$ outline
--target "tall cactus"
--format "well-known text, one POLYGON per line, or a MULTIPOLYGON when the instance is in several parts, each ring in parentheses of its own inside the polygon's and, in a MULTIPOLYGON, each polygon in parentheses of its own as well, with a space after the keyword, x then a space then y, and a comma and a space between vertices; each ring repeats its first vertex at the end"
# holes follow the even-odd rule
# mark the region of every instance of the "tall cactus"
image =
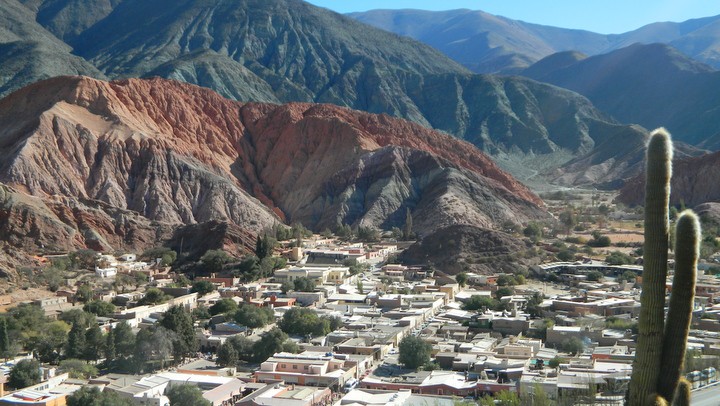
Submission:
POLYGON ((659 399, 672 402, 681 375, 694 298, 695 276, 699 246, 699 223, 694 213, 685 210, 678 220, 676 232, 676 269, 666 329, 664 317, 669 231, 668 214, 672 157, 672 144, 669 134, 662 128, 652 132, 647 151, 643 287, 642 291, 638 341, 629 391, 629 406, 643 406, 649 404, 658 404, 659 399))

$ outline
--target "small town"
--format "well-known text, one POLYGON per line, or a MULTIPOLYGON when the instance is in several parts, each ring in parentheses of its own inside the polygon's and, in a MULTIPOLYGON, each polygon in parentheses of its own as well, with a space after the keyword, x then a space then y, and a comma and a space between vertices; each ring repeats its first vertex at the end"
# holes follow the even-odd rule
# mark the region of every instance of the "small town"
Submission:
MULTIPOLYGON (((50 286, 49 296, 17 303, 9 293, 0 297, 7 316, 0 318, 0 355, 4 356, 2 405, 72 405, 86 397, 99 397, 114 405, 168 405, 185 398, 198 405, 451 405, 464 404, 545 405, 622 405, 632 371, 640 311, 640 286, 643 276, 642 258, 616 251, 578 250, 576 245, 552 244, 541 233, 556 234, 555 240, 582 242, 582 232, 554 231, 534 223, 518 231, 531 239, 548 260, 508 273, 482 274, 464 271, 451 277, 429 265, 401 265, 397 259, 412 235, 410 228, 382 233, 372 230, 314 234, 300 226, 289 229, 280 228, 257 237, 255 252, 237 260, 221 250, 208 250, 192 268, 177 267, 177 252, 161 247, 141 253, 102 253, 86 250, 37 258, 45 266, 42 283, 50 286)), ((715 391, 720 355, 720 280, 714 276, 714 258, 700 263, 685 359, 685 377, 696 391, 715 391)), ((584 228, 558 204, 558 227, 584 228)), ((613 219, 609 209, 584 209, 602 214, 589 219, 605 226, 613 219)), ((667 294, 672 291, 672 266, 667 279, 667 294)), ((615 243, 630 250, 640 244, 615 243)), ((625 232, 631 241, 639 232, 625 232)))

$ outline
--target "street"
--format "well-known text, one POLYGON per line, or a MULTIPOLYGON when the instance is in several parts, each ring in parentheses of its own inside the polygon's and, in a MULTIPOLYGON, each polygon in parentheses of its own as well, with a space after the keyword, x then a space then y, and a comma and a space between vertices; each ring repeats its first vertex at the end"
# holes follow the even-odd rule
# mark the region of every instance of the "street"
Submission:
POLYGON ((692 392, 691 405, 694 406, 720 406, 720 385, 716 384, 711 386, 697 390, 692 392))

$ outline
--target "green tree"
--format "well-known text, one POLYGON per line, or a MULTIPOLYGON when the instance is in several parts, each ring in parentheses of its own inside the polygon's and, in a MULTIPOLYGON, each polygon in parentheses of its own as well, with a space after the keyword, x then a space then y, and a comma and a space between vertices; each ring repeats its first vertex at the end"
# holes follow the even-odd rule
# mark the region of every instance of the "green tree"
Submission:
POLYGON ((75 359, 68 359, 60 361, 59 369, 63 371, 69 373, 71 378, 78 379, 88 379, 94 377, 98 375, 98 370, 95 366, 90 364, 83 360, 75 359))
POLYGON ((93 296, 93 291, 91 287, 87 284, 82 284, 84 285, 79 286, 74 296, 74 300, 84 303, 86 303, 92 300, 93 296))
POLYGON ((412 335, 409 335, 402 339, 399 345, 399 362, 411 369, 416 369, 421 366, 427 364, 430 360, 431 349, 432 349, 431 345, 420 338, 412 335))
POLYGON ((113 330, 113 334, 116 352, 118 356, 124 357, 126 358, 132 355, 135 347, 135 342, 136 338, 129 324, 124 321, 120 321, 113 330))
POLYGON ((96 324, 85 331, 85 346, 82 353, 82 359, 89 361, 96 361, 102 357, 104 350, 104 343, 105 341, 102 332, 97 324, 96 324))
POLYGON ((100 300, 94 300, 87 303, 83 306, 83 311, 94 314, 100 317, 107 317, 111 315, 115 312, 116 307, 111 303, 100 300))
POLYGON ((114 361, 116 357, 115 337, 114 330, 111 327, 105 337, 104 354, 106 361, 106 365, 114 361))
POLYGON ((463 272, 460 273, 455 276, 456 283, 457 282, 461 287, 465 287, 467 283, 468 279, 467 273, 463 272))
POLYGON ((214 291, 216 286, 211 282, 207 280, 200 280, 202 281, 197 281, 192 284, 191 292, 195 293, 196 292, 199 296, 203 296, 214 291))
POLYGON ((80 323, 74 323, 68 335, 68 339, 65 352, 68 358, 72 358, 81 359, 86 351, 86 346, 85 335, 86 327, 80 323))
POLYGON ((84 386, 67 397, 67 406, 133 406, 134 404, 130 399, 124 398, 119 395, 115 392, 110 390, 102 391, 102 392, 95 386, 84 386))
POLYGON ((256 342, 253 346, 253 360, 257 362, 261 362, 278 352, 282 351, 283 345, 289 337, 284 332, 277 328, 274 328, 261 335, 261 339, 256 342))
POLYGON ((566 231, 566 235, 569 235, 574 226, 577 224, 577 217, 573 211, 568 209, 560 213, 559 217, 560 223, 564 226, 566 231))
POLYGON ((234 312, 238 309, 238 305, 233 299, 229 298, 223 298, 211 306, 209 310, 210 315, 225 314, 225 313, 234 312))
POLYGON ((225 251, 221 250, 208 250, 200 259, 203 264, 206 271, 212 273, 221 272, 226 264, 232 261, 232 257, 229 256, 225 251))
POLYGON ((171 308, 165 312, 159 323, 163 327, 176 334, 176 339, 173 343, 175 350, 176 359, 179 356, 185 358, 183 356, 196 352, 198 344, 193 322, 190 312, 183 307, 179 305, 171 308))
POLYGON ((233 346, 238 356, 238 358, 247 361, 251 361, 254 359, 253 354, 253 350, 254 342, 248 338, 244 336, 237 336, 237 335, 229 338, 226 342, 233 346))
POLYGON ((634 261, 632 257, 622 252, 618 251, 614 251, 605 257, 605 262, 610 265, 621 265, 632 264, 634 261))
POLYGON ((95 251, 88 249, 81 249, 69 254, 69 257, 71 261, 72 267, 76 269, 80 268, 85 269, 94 269, 95 264, 99 254, 95 251))
POLYGON ((63 321, 56 321, 45 324, 42 329, 37 338, 35 348, 38 358, 41 362, 54 363, 58 362, 62 352, 67 344, 68 338, 68 333, 72 327, 63 321))
POLYGON ((297 353, 301 352, 299 345, 295 342, 289 339, 283 343, 281 350, 283 352, 293 353, 297 353))
POLYGON ((536 223, 529 223, 528 226, 523 229, 523 234, 527 237, 536 242, 542 237, 542 228, 536 223))
POLYGON ((282 319, 278 323, 279 328, 286 333, 290 334, 299 335, 304 337, 310 335, 317 337, 323 336, 327 334, 331 331, 331 320, 326 317, 319 317, 313 309, 294 307, 285 312, 282 319))
POLYGON ((166 389, 165 394, 168 398, 170 402, 170 406, 212 406, 211 402, 203 398, 201 390, 197 386, 190 384, 172 384, 166 389))
POLYGON ((405 223, 403 231, 403 236, 405 240, 409 240, 412 238, 413 234, 413 220, 410 208, 406 208, 406 214, 405 223))
POLYGON ((156 327, 141 329, 136 337, 135 344, 134 359, 139 372, 152 365, 162 369, 174 353, 176 354, 177 348, 176 343, 180 341, 176 333, 162 326, 156 326, 156 327))
POLYGON ((239 355, 237 351, 231 343, 227 342, 222 344, 218 350, 217 355, 217 364, 224 367, 235 367, 239 359, 239 355))
POLYGON ((262 237, 259 233, 256 240, 255 255, 261 260, 272 255, 273 245, 270 240, 269 236, 265 233, 262 237))
POLYGON ((259 328, 271 323, 274 321, 274 315, 271 309, 264 307, 258 307, 247 304, 242 304, 235 312, 233 318, 238 324, 246 326, 250 328, 259 328))
POLYGON ((503 297, 513 295, 514 293, 513 289, 508 287, 500 287, 495 293, 496 298, 499 300, 503 297))
POLYGON ((637 273, 636 273, 632 271, 625 271, 621 277, 620 276, 620 280, 623 280, 628 282, 635 283, 638 277, 637 273))
POLYGON ((169 248, 165 247, 155 247, 157 248, 152 248, 145 251, 141 254, 141 258, 147 261, 154 263, 159 258, 161 265, 165 266, 169 266, 173 264, 177 259, 177 252, 169 248))
POLYGON ((8 328, 6 319, 4 317, 0 319, 0 355, 3 359, 7 359, 15 354, 10 354, 11 346, 8 333, 8 328))
POLYGON ((173 343, 174 353, 176 360, 184 359, 184 357, 197 351, 198 345, 198 341, 195 332, 191 315, 183 306, 173 306, 165 312, 159 323, 162 326, 171 331, 175 332, 177 336, 173 343))
POLYGON ((564 352, 567 352, 575 355, 583 352, 585 347, 583 341, 576 337, 571 337, 561 342, 561 347, 564 352))
POLYGON ((157 288, 150 288, 146 290, 146 291, 144 296, 138 302, 139 305, 154 305, 163 303, 171 299, 172 297, 166 294, 157 288))
POLYGON ((379 230, 371 226, 366 227, 362 226, 358 226, 357 237, 360 241, 369 242, 375 242, 380 241, 381 236, 379 230))
POLYGON ((602 272, 594 270, 587 273, 587 280, 590 281, 598 281, 602 279, 603 279, 604 276, 602 272))
POLYGON ((37 384, 41 381, 40 368, 40 363, 33 359, 25 359, 20 361, 14 366, 10 372, 8 380, 9 386, 16 389, 20 389, 37 384))
POLYGON ((315 289, 315 282, 311 279, 307 277, 299 277, 293 281, 295 291, 304 292, 313 292, 315 289))
POLYGON ((467 300, 462 304, 462 309, 469 311, 475 311, 485 309, 491 309, 495 308, 497 304, 497 300, 489 296, 473 295, 467 300))

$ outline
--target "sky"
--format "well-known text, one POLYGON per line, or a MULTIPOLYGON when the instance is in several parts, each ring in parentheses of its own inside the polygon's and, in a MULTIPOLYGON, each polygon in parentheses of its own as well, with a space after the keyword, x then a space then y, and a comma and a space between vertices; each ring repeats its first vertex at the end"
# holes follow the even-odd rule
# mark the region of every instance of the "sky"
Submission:
POLYGON ((633 30, 650 23, 665 21, 681 22, 689 19, 720 15, 720 1, 716 0, 440 0, 306 0, 310 3, 342 13, 375 9, 397 9, 410 8, 426 10, 447 10, 463 8, 485 11, 489 13, 527 22, 564 28, 583 29, 604 34, 621 33, 633 30))

